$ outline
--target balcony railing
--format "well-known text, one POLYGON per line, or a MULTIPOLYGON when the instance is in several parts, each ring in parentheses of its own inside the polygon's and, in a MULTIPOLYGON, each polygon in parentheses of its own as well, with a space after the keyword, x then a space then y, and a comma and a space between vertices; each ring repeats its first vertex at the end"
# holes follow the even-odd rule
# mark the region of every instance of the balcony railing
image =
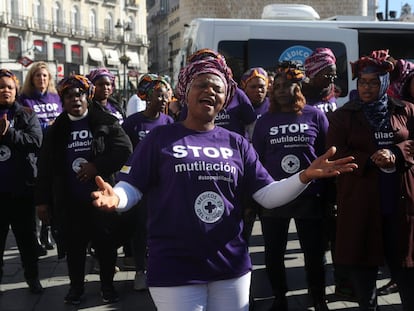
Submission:
MULTIPOLYGON (((115 29, 110 31, 106 29, 96 29, 92 31, 87 27, 62 23, 58 23, 45 19, 37 19, 32 17, 11 15, 8 13, 0 12, 0 25, 6 27, 33 31, 43 33, 49 33, 57 36, 68 37, 98 41, 103 41, 117 43, 122 41, 115 29)), ((133 33, 130 33, 128 44, 134 46, 142 47, 143 46, 148 46, 147 36, 133 33)), ((103 0, 106 1, 117 1, 115 0, 103 0)))

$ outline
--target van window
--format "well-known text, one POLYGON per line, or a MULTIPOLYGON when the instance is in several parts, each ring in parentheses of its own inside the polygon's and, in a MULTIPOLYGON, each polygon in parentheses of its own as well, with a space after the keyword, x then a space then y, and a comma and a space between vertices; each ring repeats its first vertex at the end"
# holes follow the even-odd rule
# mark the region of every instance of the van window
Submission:
POLYGON ((412 40, 413 40, 413 31, 411 30, 410 32, 406 31, 387 29, 359 29, 358 31, 359 51, 361 56, 365 55, 369 55, 371 51, 376 50, 388 49, 390 55, 397 59, 414 59, 414 52, 412 40))
POLYGON ((239 82, 242 74, 248 69, 252 67, 262 67, 270 71, 275 71, 278 61, 289 60, 293 60, 303 63, 305 58, 311 54, 313 50, 319 47, 326 47, 331 49, 334 53, 337 59, 337 72, 338 78, 336 82, 340 87, 342 91, 341 96, 343 97, 348 94, 348 67, 349 61, 347 57, 345 45, 339 42, 315 41, 281 40, 257 39, 252 39, 247 41, 221 41, 218 45, 218 51, 225 56, 228 65, 232 68, 235 80, 239 82))

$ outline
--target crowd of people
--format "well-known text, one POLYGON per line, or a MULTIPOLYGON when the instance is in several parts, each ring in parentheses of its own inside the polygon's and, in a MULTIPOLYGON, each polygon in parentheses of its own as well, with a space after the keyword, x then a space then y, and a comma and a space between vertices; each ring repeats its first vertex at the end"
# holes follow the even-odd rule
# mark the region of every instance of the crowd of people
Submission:
POLYGON ((249 310, 252 265, 248 249, 253 222, 260 220, 264 239, 266 272, 275 298, 269 311, 289 311, 286 295, 289 290, 284 261, 290 220, 295 220, 300 245, 304 255, 307 287, 315 311, 329 311, 325 291, 326 250, 332 253, 336 292, 346 293, 358 302, 360 311, 378 310, 376 281, 378 270, 386 264, 391 274, 390 289, 398 290, 404 311, 414 310, 414 221, 414 179, 414 64, 402 59, 395 59, 385 51, 375 51, 351 63, 353 78, 357 80, 357 88, 346 105, 337 108, 336 59, 330 48, 316 48, 303 64, 287 61, 277 63, 271 71, 261 67, 248 68, 237 84, 223 55, 209 49, 200 50, 191 55, 179 74, 177 85, 173 87, 166 78, 154 73, 145 74, 140 78, 135 96, 125 105, 114 100, 115 77, 107 68, 95 68, 85 75, 75 74, 64 78, 55 85, 47 63, 33 63, 21 88, 15 75, 8 69, 0 69, 0 170, 2 177, 0 194, 8 206, 0 220, 0 283, 6 239, 10 227, 15 235, 27 284, 33 294, 43 293, 38 270, 38 259, 56 245, 59 258, 66 258, 70 285, 63 302, 70 305, 80 305, 85 291, 85 263, 88 252, 98 261, 103 303, 119 301, 114 279, 118 249, 123 246, 125 257, 132 258, 135 271, 134 290, 149 290, 157 310, 193 311, 198 310, 249 310))

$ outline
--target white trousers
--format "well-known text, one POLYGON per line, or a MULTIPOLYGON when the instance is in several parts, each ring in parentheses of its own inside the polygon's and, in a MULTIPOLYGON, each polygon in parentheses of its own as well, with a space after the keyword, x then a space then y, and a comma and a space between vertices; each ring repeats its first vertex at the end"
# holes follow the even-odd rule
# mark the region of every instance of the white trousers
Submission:
POLYGON ((251 279, 251 272, 240 277, 226 280, 216 281, 205 284, 200 284, 171 287, 150 287, 149 290, 158 311, 248 311, 249 307, 249 294, 251 279))

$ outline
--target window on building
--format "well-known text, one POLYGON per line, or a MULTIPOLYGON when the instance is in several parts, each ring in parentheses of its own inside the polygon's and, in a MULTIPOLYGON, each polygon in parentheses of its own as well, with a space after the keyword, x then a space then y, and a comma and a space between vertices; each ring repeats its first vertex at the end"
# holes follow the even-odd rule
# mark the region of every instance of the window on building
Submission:
MULTIPOLYGON (((52 10, 52 15, 54 26, 60 28, 64 26, 62 12, 61 5, 58 1, 54 2, 52 10)), ((53 29, 56 31, 59 29, 53 29)))
POLYGON ((77 6, 73 6, 71 10, 71 27, 76 30, 78 25, 80 24, 80 16, 79 11, 77 6))
POLYGON ((54 44, 53 42, 54 58, 58 63, 65 63, 66 61, 65 49, 65 45, 64 44, 59 42, 55 42, 54 44))
POLYGON ((37 61, 46 61, 48 60, 47 53, 47 44, 45 41, 41 40, 34 40, 33 45, 34 43, 34 60, 37 61))
POLYGON ((18 59, 22 54, 22 45, 21 40, 19 37, 15 36, 9 36, 8 39, 9 58, 10 59, 18 59))
POLYGON ((94 10, 91 10, 89 13, 89 35, 92 36, 96 36, 97 31, 96 26, 96 14, 94 10))
POLYGON ((83 50, 82 46, 78 45, 72 45, 71 48, 71 53, 72 63, 79 64, 83 64, 83 50))
POLYGON ((104 33, 112 39, 114 38, 114 30, 115 26, 113 20, 113 16, 109 13, 108 13, 105 18, 104 21, 104 33))
POLYGON ((20 16, 19 12, 20 0, 8 0, 8 6, 10 9, 10 11, 12 19, 15 19, 20 17, 20 16))

